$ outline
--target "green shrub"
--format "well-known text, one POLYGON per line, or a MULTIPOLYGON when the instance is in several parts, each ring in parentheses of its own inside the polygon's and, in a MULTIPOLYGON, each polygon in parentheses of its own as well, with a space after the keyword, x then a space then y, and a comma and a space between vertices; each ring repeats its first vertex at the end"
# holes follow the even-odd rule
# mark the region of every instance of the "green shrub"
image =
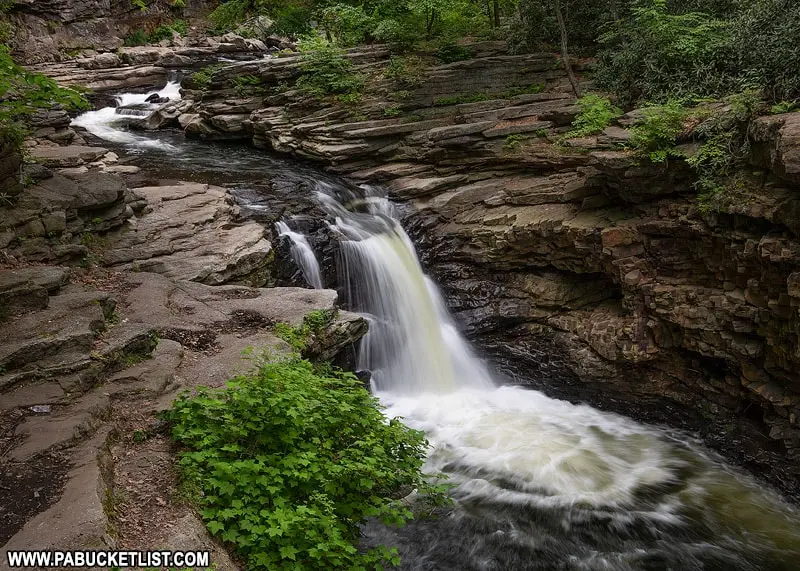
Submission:
POLYGON ((7 46, 0 44, 0 138, 18 147, 20 146, 27 131, 25 120, 39 109, 50 109, 56 104, 68 109, 89 109, 89 104, 81 93, 75 90, 61 87, 52 79, 42 74, 28 71, 16 63, 11 56, 7 46))
POLYGON ((397 551, 381 547, 364 552, 358 549, 359 527, 367 518, 377 518, 387 524, 401 525, 414 515, 398 500, 413 489, 443 502, 441 491, 428 484, 421 473, 427 443, 422 433, 408 428, 395 418, 387 422, 377 401, 353 374, 317 369, 307 361, 292 359, 276 362, 262 362, 251 374, 234 378, 222 389, 200 388, 194 396, 183 393, 166 416, 173 424, 173 437, 186 448, 180 455, 184 489, 190 492, 210 532, 234 548, 250 570, 345 569, 381 568, 382 564, 398 565, 397 551))
POLYGON ((695 130, 695 136, 703 140, 695 154, 687 158, 687 162, 698 176, 695 185, 702 210, 708 210, 712 208, 716 200, 724 191, 727 179, 733 175, 738 167, 742 166, 750 152, 749 139, 747 133, 750 122, 764 109, 759 92, 745 91, 726 99, 727 106, 720 109, 704 120, 695 130))
POLYGON ((222 3, 213 11, 209 14, 209 18, 214 25, 215 32, 228 32, 233 30, 241 23, 247 19, 252 7, 251 0, 229 0, 226 2, 222 3))
POLYGON ((402 114, 402 109, 398 106, 388 106, 383 109, 383 115, 387 117, 394 117, 398 116, 402 114))
POLYGON ((128 47, 140 46, 148 44, 149 39, 148 35, 142 30, 137 29, 128 34, 124 39, 124 45, 128 47))
POLYGON ((520 148, 522 144, 526 139, 524 136, 517 134, 508 135, 504 141, 503 149, 511 151, 520 148))
POLYGON ((736 47, 735 60, 738 74, 744 78, 745 87, 752 86, 764 88, 770 101, 792 100, 800 97, 800 12, 800 3, 793 0, 749 0, 739 4, 741 10, 731 23, 732 44, 736 47))
POLYGON ((469 48, 452 43, 446 43, 438 48, 435 54, 436 58, 439 62, 444 64, 471 59, 475 57, 475 52, 469 48))
POLYGON ((770 114, 781 114, 791 112, 797 110, 800 106, 800 101, 796 100, 792 101, 782 101, 770 107, 770 114))
POLYGON ((303 55, 301 67, 303 73, 296 83, 297 88, 312 96, 321 97, 329 95, 348 95, 353 96, 360 93, 364 86, 364 81, 360 74, 353 71, 351 62, 344 56, 342 51, 334 45, 316 37, 301 42, 300 48, 303 55))
POLYGON ((182 36, 185 36, 188 30, 186 22, 182 20, 177 20, 169 24, 163 24, 155 28, 147 37, 147 41, 150 43, 156 43, 165 39, 172 39, 175 32, 176 32, 182 36))
POLYGON ((394 81, 401 86, 408 88, 418 87, 423 83, 425 75, 423 60, 417 56, 392 56, 384 73, 385 77, 394 81))
POLYGON ((621 19, 599 38, 602 46, 596 80, 600 87, 615 92, 624 104, 633 104, 639 101, 663 103, 672 98, 683 98, 693 96, 719 96, 736 87, 738 80, 729 70, 733 56, 729 22, 700 12, 674 14, 669 12, 666 0, 647 0, 634 4, 630 16, 621 19))
POLYGON ((515 97, 520 95, 533 94, 537 94, 543 92, 546 86, 542 84, 531 84, 527 86, 521 86, 513 87, 508 90, 503 94, 503 98, 508 98, 515 97))
POLYGON ((311 26, 312 12, 309 8, 303 5, 290 5, 276 12, 276 21, 270 29, 271 33, 295 39, 307 34, 315 33, 311 26))
POLYGON ((578 100, 580 111, 573 121, 571 130, 564 135, 564 139, 577 138, 597 134, 603 131, 611 122, 615 118, 622 114, 621 110, 613 105, 609 99, 595 94, 588 94, 578 100))
POLYGON ((275 323, 274 330, 277 336, 285 341, 298 353, 302 353, 305 349, 309 337, 318 333, 336 319, 338 312, 334 310, 315 310, 304 316, 302 324, 297 328, 285 323, 275 323))
POLYGON ((203 68, 192 74, 191 81, 198 89, 205 89, 209 87, 211 83, 214 74, 224 66, 223 64, 213 64, 203 68))
POLYGON ((632 127, 630 145, 655 163, 662 163, 670 157, 679 157, 683 155, 675 149, 677 137, 683 129, 688 112, 679 101, 673 100, 663 105, 651 105, 643 109, 644 118, 632 127))
POLYGON ((345 46, 352 46, 363 43, 369 32, 374 26, 374 19, 366 13, 362 6, 351 6, 347 4, 337 3, 322 9, 321 26, 339 44, 345 46))

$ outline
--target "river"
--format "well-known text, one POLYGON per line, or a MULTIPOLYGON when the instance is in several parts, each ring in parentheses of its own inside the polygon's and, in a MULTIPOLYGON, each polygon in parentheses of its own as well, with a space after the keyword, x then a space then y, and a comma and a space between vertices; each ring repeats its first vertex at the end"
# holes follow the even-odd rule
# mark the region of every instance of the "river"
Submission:
MULTIPOLYGON (((296 162, 246 148, 187 142, 177 133, 128 133, 113 108, 87 113, 74 122, 113 146, 139 156, 137 162, 177 176, 185 174, 231 187, 238 200, 255 211, 269 207, 270 196, 262 192, 266 179, 290 180, 302 186, 320 220, 339 241, 338 274, 347 307, 366 316, 371 328, 361 344, 358 367, 372 372, 372 389, 386 407, 387 417, 402 417, 407 425, 424 430, 430 442, 426 472, 446 475, 452 486, 453 507, 397 530, 370 523, 365 528, 365 544, 385 543, 399 547, 405 570, 700 570, 787 571, 800 569, 800 514, 769 487, 729 464, 684 434, 638 423, 622 416, 548 397, 541 392, 501 384, 468 344, 450 316, 436 284, 423 273, 413 245, 398 220, 393 205, 379 188, 359 188, 296 162)), ((320 287, 319 264, 288 209, 279 232, 290 236, 296 260, 313 286, 320 287)), ((122 102, 137 102, 141 96, 120 96, 122 102)), ((174 84, 161 93, 178 96, 174 84)))

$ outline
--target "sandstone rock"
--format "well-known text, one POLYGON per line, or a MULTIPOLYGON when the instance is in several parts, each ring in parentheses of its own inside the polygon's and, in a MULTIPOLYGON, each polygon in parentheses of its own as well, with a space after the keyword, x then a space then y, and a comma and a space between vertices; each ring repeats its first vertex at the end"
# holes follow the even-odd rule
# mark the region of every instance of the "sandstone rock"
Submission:
POLYGON ((113 235, 114 245, 104 252, 104 259, 107 264, 160 273, 174 278, 194 280, 214 284, 236 281, 261 285, 266 282, 269 263, 272 257, 271 246, 264 236, 264 230, 257 222, 246 222, 237 226, 231 223, 238 210, 224 189, 203 184, 186 184, 175 186, 138 188, 137 192, 148 200, 151 210, 138 220, 136 228, 113 235))
POLYGON ((50 293, 56 291, 67 283, 69 279, 69 270, 65 268, 44 266, 46 267, 34 267, 15 270, 0 270, 0 300, 7 317, 28 310, 45 308, 48 303, 50 293))
POLYGON ((787 113, 759 118, 752 123, 750 130, 750 135, 754 142, 753 163, 772 169, 781 177, 788 181, 795 183, 800 182, 800 113, 787 113))
POLYGON ((123 62, 117 54, 108 52, 109 53, 102 53, 90 58, 83 60, 78 60, 77 65, 86 69, 106 69, 119 67, 123 62))
POLYGON ((33 158, 48 167, 73 167, 97 160, 109 151, 101 147, 91 147, 75 145, 76 146, 58 147, 36 147, 30 152, 33 158))

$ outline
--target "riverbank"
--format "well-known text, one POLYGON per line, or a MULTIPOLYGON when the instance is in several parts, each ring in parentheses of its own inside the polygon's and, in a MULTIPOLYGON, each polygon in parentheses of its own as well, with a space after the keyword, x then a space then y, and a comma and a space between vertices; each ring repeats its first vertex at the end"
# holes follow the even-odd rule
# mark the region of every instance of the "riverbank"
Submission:
MULTIPOLYGON (((218 387, 250 366, 241 353, 250 348, 282 354, 293 350, 271 330, 277 322, 298 325, 309 311, 336 308, 335 291, 260 287, 273 282, 271 235, 259 222, 243 220, 227 189, 197 182, 159 181, 156 171, 142 175, 121 149, 119 156, 100 146, 32 146, 38 162, 25 168, 31 178, 16 198, 15 209, 4 208, 4 255, 0 268, 0 297, 3 309, 0 334, 6 340, 0 353, 2 483, 0 489, 3 549, 152 548, 155 544, 174 549, 212 549, 219 569, 237 569, 222 549, 211 540, 202 523, 178 493, 173 444, 156 413, 168 407, 179 391, 201 384, 218 387), (125 177, 149 177, 149 185, 127 185, 125 177)), ((329 359, 351 347, 367 328, 362 318, 340 311, 337 318, 316 337, 313 349, 329 359)))

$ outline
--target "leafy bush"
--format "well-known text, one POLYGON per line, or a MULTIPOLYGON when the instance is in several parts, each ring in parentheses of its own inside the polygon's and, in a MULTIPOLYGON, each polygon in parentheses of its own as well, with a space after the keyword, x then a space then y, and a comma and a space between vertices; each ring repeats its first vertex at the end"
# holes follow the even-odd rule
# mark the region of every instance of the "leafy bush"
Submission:
POLYGON ((324 328, 328 326, 337 316, 336 310, 315 310, 304 316, 302 324, 297 328, 285 323, 278 323, 274 326, 274 330, 277 336, 285 341, 298 353, 302 353, 310 336, 317 334, 324 328))
POLYGON ((732 42, 736 49, 737 72, 745 78, 747 86, 757 86, 765 88, 769 99, 773 101, 790 100, 800 97, 800 9, 800 3, 793 0, 750 0, 740 3, 742 10, 732 22, 731 31, 732 42))
POLYGON ((369 517, 400 526, 413 515, 398 499, 414 489, 441 499, 441 494, 424 480, 421 471, 427 443, 422 433, 408 428, 395 418, 387 422, 376 399, 370 395, 353 374, 331 371, 320 372, 308 361, 293 359, 276 362, 262 362, 251 374, 234 378, 224 389, 199 389, 196 395, 182 394, 166 416, 173 424, 173 436, 187 449, 179 455, 186 490, 191 490, 209 530, 234 548, 250 570, 343 569, 381 568, 381 563, 398 564, 397 550, 381 547, 364 552, 358 550, 359 526, 369 517))
POLYGON ((215 32, 226 32, 231 31, 246 19, 252 8, 251 0, 229 0, 226 2, 222 3, 213 11, 209 14, 209 18, 214 25, 215 32))
POLYGON ((345 95, 360 94, 365 82, 360 74, 353 71, 351 62, 344 56, 342 51, 334 45, 317 37, 302 41, 299 48, 303 54, 303 59, 301 67, 303 73, 295 84, 299 89, 313 96, 322 97, 329 95, 345 95))
POLYGON ((182 36, 185 36, 188 30, 186 22, 182 20, 177 20, 169 24, 163 24, 157 27, 151 32, 147 38, 149 43, 156 43, 167 38, 171 40, 176 32, 182 36))
POLYGON ((795 100, 793 101, 781 101, 774 105, 770 106, 770 114, 781 114, 791 112, 797 110, 800 106, 800 101, 795 100))
POLYGON ((509 89, 503 94, 503 98, 509 98, 527 94, 537 94, 543 92, 546 87, 542 84, 531 84, 527 86, 519 86, 513 87, 509 89))
MULTIPOLYGON (((551 0, 519 0, 510 23, 509 46, 513 53, 521 53, 544 50, 555 51, 560 42, 560 31, 551 0)), ((565 22, 569 45, 576 54, 593 55, 597 48, 597 31, 602 29, 613 20, 605 2, 589 2, 585 0, 561 0, 562 10, 565 15, 565 22)))
POLYGON ((214 74, 224 66, 223 64, 213 64, 204 67, 191 75, 191 84, 195 87, 201 89, 205 89, 210 86, 214 74))
POLYGON ((128 34, 124 39, 124 45, 130 47, 140 46, 145 45, 149 42, 149 37, 143 30, 137 29, 128 34))
POLYGON ((745 160, 751 150, 747 131, 751 120, 763 110, 760 94, 754 91, 745 91, 730 97, 726 101, 727 105, 714 113, 696 128, 695 135, 703 140, 696 153, 686 159, 698 176, 695 184, 702 210, 709 209, 717 196, 724 191, 726 181, 745 160))
POLYGON ((471 59, 475 57, 475 52, 469 48, 452 43, 446 43, 438 48, 435 54, 436 58, 439 62, 444 64, 471 59))
POLYGON ((276 21, 270 29, 270 32, 278 35, 296 39, 306 34, 313 33, 313 29, 311 28, 312 12, 309 8, 303 5, 291 5, 279 10, 276 14, 276 21))
POLYGON ((56 81, 42 74, 28 71, 17 64, 10 55, 8 47, 0 44, 0 137, 19 147, 26 132, 24 121, 39 109, 49 109, 56 105, 60 105, 68 109, 88 109, 89 105, 85 98, 76 90, 59 87, 56 81))
POLYGON ((602 48, 596 82, 600 87, 616 92, 624 103, 632 104, 642 100, 661 103, 673 98, 696 96, 717 96, 729 92, 736 84, 736 78, 731 75, 728 69, 733 56, 729 23, 700 12, 673 14, 668 12, 666 0, 648 0, 635 4, 630 16, 622 19, 599 38, 602 48))
POLYGON ((519 134, 513 134, 506 137, 503 144, 503 149, 511 151, 519 148, 526 139, 525 137, 519 134))
POLYGON ((364 42, 370 31, 374 26, 373 18, 364 12, 363 7, 337 3, 322 9, 321 25, 327 33, 341 45, 346 46, 353 46, 364 42))
POLYGON ((404 87, 419 87, 423 82, 425 73, 422 59, 416 56, 392 56, 384 73, 385 78, 393 80, 404 87))
POLYGON ((613 105, 609 99, 595 94, 589 94, 579 99, 578 104, 581 109, 572 124, 572 129, 564 135, 565 139, 582 137, 596 134, 602 132, 611 122, 615 118, 622 114, 621 110, 613 105))
POLYGON ((661 163, 665 161, 670 157, 678 157, 682 156, 675 148, 677 138, 683 129, 688 112, 678 100, 672 100, 663 105, 652 105, 643 109, 643 119, 631 128, 632 135, 630 145, 649 158, 652 162, 661 163))

